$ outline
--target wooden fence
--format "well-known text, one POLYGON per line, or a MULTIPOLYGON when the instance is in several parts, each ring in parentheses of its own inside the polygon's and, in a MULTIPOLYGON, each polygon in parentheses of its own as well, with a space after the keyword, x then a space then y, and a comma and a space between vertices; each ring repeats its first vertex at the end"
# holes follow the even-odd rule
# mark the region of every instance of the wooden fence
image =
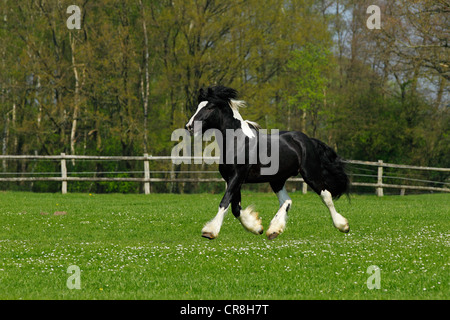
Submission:
MULTIPOLYGON (((222 178, 159 178, 151 177, 151 172, 149 162, 152 161, 173 160, 171 156, 153 156, 145 154, 142 156, 99 156, 67 155, 62 153, 59 155, 48 156, 36 155, 0 155, 0 160, 55 160, 60 161, 61 172, 59 176, 4 177, 0 177, 0 182, 23 182, 46 181, 54 181, 61 182, 61 190, 63 194, 67 193, 67 184, 71 181, 85 181, 98 182, 102 181, 121 182, 139 182, 144 184, 144 193, 149 195, 151 182, 223 182, 222 178), (70 176, 67 170, 67 160, 92 160, 102 161, 106 160, 117 161, 143 161, 144 166, 143 177, 78 177, 70 176)), ((347 164, 373 167, 377 167, 377 175, 366 175, 364 176, 376 178, 376 182, 362 182, 352 181, 352 186, 361 187, 373 187, 378 196, 383 196, 383 192, 384 188, 392 188, 401 190, 400 194, 404 194, 406 189, 415 190, 445 192, 450 192, 448 179, 444 182, 440 181, 438 182, 426 180, 410 179, 402 178, 407 180, 441 184, 442 187, 396 184, 391 184, 385 183, 383 178, 388 178, 383 175, 384 168, 392 168, 425 171, 446 172, 450 172, 450 168, 425 167, 385 163, 381 160, 374 162, 354 160, 345 160, 347 164)), ((307 187, 302 178, 292 178, 287 181, 302 182, 302 192, 307 193, 307 187)), ((211 157, 207 160, 218 160, 218 158, 211 157)), ((194 160, 196 157, 187 157, 186 159, 194 160)), ((179 156, 178 160, 185 159, 179 156)), ((197 171, 191 171, 193 174, 197 171)))

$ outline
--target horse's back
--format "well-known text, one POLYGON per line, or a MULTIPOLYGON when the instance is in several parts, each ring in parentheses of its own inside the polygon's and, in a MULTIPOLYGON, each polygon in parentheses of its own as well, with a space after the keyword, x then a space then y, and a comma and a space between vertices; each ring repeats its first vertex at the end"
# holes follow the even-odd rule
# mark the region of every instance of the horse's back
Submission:
MULTIPOLYGON (((269 182, 281 179, 281 180, 290 178, 299 174, 300 167, 302 156, 302 144, 308 143, 309 138, 304 133, 297 131, 279 131, 278 135, 260 135, 260 143, 267 143, 269 139, 272 142, 267 145, 272 147, 275 142, 278 146, 278 169, 275 173, 267 174, 261 174, 261 168, 269 167, 273 164, 271 163, 264 165, 259 162, 251 166, 245 183, 252 183, 269 182)), ((272 152, 276 152, 272 148, 270 151, 272 157, 272 152)))

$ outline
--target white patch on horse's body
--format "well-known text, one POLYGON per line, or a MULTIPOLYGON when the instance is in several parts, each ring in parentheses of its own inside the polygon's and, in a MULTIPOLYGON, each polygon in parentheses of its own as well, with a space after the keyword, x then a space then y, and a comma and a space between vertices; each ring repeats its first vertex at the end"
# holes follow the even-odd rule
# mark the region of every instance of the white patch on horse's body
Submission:
POLYGON ((333 222, 334 226, 342 232, 346 232, 345 233, 349 231, 349 225, 347 219, 345 218, 337 212, 334 206, 331 193, 327 190, 323 190, 320 195, 324 203, 327 207, 329 209, 333 222))
POLYGON ((191 117, 186 126, 188 127, 192 127, 194 120, 195 116, 198 114, 201 109, 205 107, 208 103, 208 101, 203 101, 201 102, 200 102, 196 111, 194 115, 191 117))
POLYGON ((238 218, 245 229, 248 231, 258 235, 263 233, 263 227, 260 219, 257 212, 253 211, 253 208, 254 207, 250 206, 245 209, 240 211, 240 215, 238 218))
POLYGON ((203 227, 202 232, 203 236, 208 238, 213 239, 217 237, 220 231, 223 221, 224 218, 228 210, 229 206, 227 208, 219 207, 219 209, 217 215, 203 227))
POLYGON ((255 134, 253 130, 250 128, 249 123, 253 125, 253 122, 245 120, 242 117, 238 110, 239 108, 244 107, 245 107, 245 101, 231 99, 230 102, 230 106, 233 112, 233 117, 239 121, 240 121, 242 130, 245 135, 250 138, 255 138, 255 134))
POLYGON ((283 189, 276 193, 279 201, 280 207, 278 211, 272 220, 266 234, 269 239, 273 239, 284 231, 286 226, 287 212, 290 208, 292 204, 292 201, 287 192, 284 186, 283 189))

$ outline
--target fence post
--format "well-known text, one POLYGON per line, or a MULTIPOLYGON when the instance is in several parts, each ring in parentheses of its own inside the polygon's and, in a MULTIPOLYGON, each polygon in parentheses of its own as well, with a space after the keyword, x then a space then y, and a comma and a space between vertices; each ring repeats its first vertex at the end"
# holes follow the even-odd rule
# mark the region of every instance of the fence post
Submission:
POLYGON ((383 165, 383 160, 378 160, 378 162, 380 165, 378 167, 377 184, 378 186, 376 189, 376 194, 378 197, 382 197, 383 195, 382 180, 383 172, 383 168, 382 163, 383 165))
POLYGON ((308 187, 306 182, 303 182, 302 185, 302 194, 307 194, 307 187, 308 187))
POLYGON ((65 153, 61 153, 61 168, 62 186, 62 194, 66 194, 67 192, 67 169, 66 164, 65 153))
POLYGON ((150 173, 149 166, 148 155, 146 152, 144 155, 147 159, 144 160, 144 178, 148 181, 144 182, 144 193, 147 194, 145 195, 150 194, 150 181, 149 181, 146 179, 150 179, 150 173))

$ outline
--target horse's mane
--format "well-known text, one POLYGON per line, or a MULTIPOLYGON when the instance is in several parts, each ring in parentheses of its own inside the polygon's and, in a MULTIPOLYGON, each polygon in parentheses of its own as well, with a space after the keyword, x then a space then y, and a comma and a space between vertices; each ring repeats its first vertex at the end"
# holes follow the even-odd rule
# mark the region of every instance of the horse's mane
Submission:
MULTIPOLYGON (((215 100, 219 100, 226 101, 233 110, 238 111, 239 109, 247 106, 245 100, 238 100, 238 93, 235 89, 227 87, 220 85, 217 86, 209 87, 206 89, 200 89, 198 98, 198 102, 215 100)), ((247 120, 243 120, 256 129, 257 130, 261 129, 261 127, 258 123, 247 120)))
POLYGON ((258 123, 248 120, 243 120, 246 122, 250 125, 256 130, 258 131, 258 130, 262 128, 258 123))
POLYGON ((204 101, 208 101, 212 99, 216 99, 228 101, 233 100, 231 99, 236 100, 238 96, 238 92, 234 89, 230 88, 221 85, 210 87, 206 89, 200 89, 198 98, 198 102, 204 101))

